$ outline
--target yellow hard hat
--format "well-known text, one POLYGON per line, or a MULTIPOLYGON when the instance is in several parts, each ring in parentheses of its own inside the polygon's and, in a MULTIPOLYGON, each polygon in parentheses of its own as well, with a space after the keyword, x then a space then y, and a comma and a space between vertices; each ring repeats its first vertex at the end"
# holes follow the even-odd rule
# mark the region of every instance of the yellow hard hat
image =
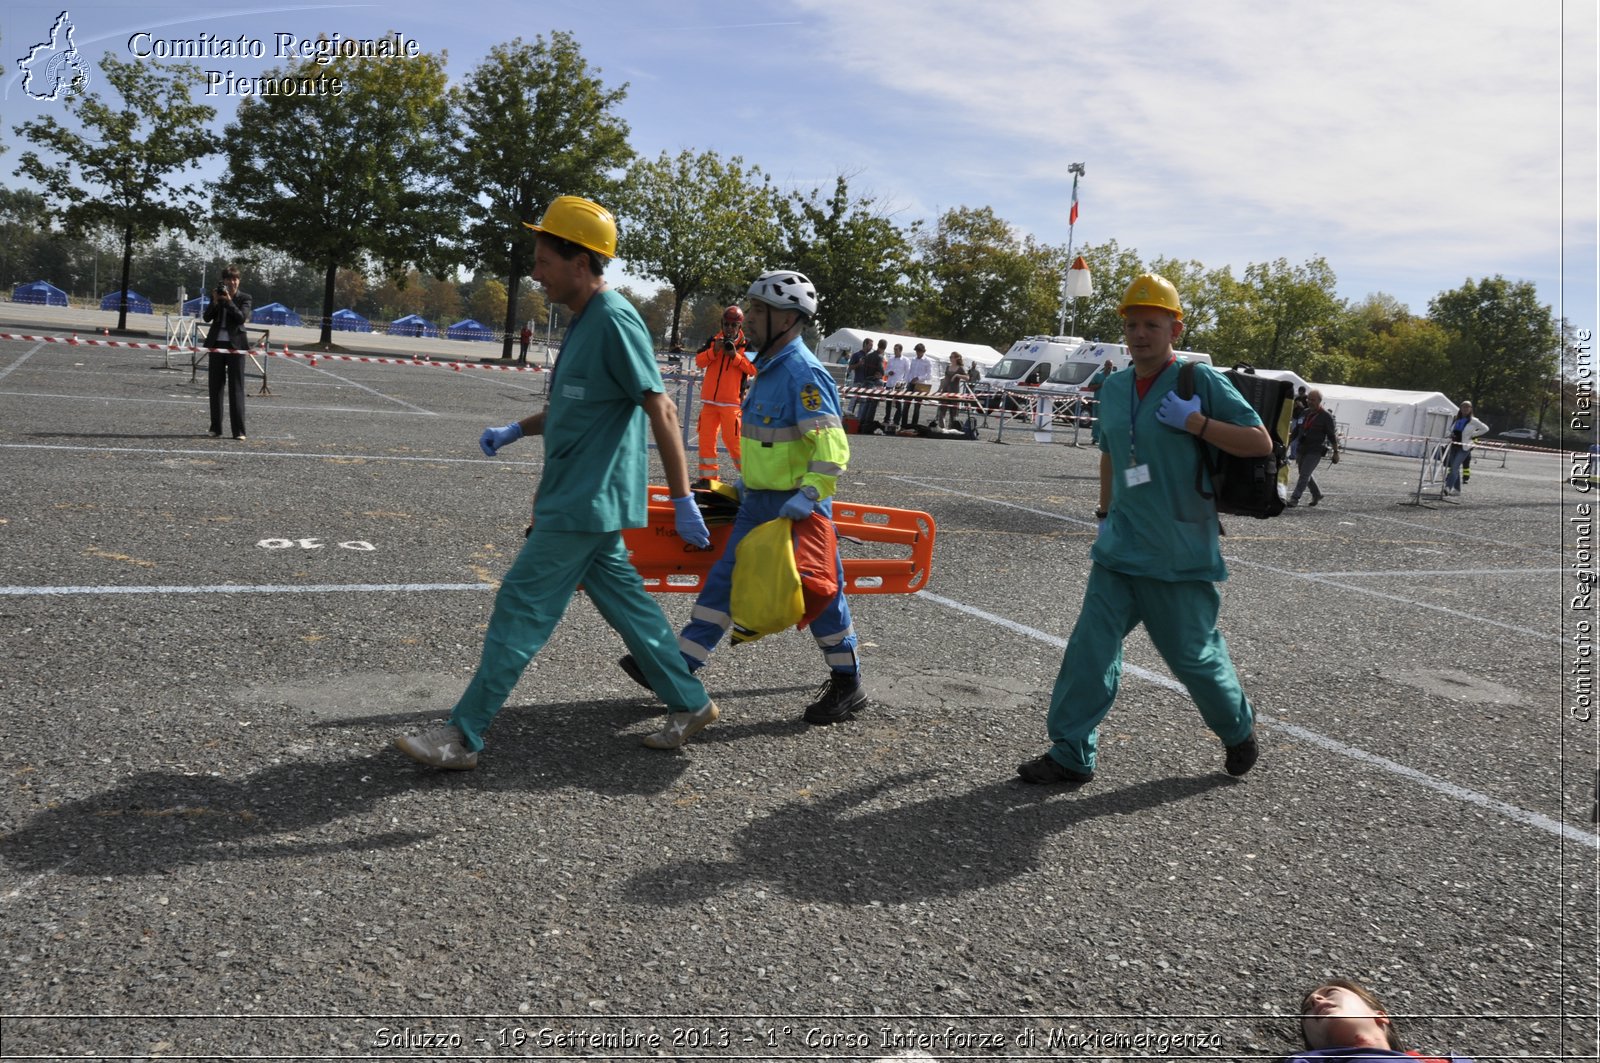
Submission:
POLYGON ((536 232, 545 233, 564 239, 608 258, 616 257, 617 235, 616 223, 612 214, 598 204, 577 196, 563 195, 554 200, 546 210, 538 224, 523 222, 526 227, 536 232))
POLYGON ((1174 314, 1180 322, 1183 318, 1183 312, 1175 286, 1163 276, 1153 273, 1145 273, 1136 278, 1128 287, 1118 308, 1119 315, 1126 316, 1126 312, 1130 307, 1147 306, 1166 310, 1174 314))

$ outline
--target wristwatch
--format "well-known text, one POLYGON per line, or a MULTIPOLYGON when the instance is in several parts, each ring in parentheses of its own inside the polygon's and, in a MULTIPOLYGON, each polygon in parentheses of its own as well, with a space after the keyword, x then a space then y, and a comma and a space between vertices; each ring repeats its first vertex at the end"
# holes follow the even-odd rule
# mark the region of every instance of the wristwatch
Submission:
POLYGON ((819 500, 820 494, 816 487, 807 483, 799 488, 800 493, 806 498, 813 503, 819 500))
POLYGON ((1097 508, 1094 513, 1095 518, 1098 520, 1103 520, 1108 518, 1108 510, 1101 508, 1097 508))

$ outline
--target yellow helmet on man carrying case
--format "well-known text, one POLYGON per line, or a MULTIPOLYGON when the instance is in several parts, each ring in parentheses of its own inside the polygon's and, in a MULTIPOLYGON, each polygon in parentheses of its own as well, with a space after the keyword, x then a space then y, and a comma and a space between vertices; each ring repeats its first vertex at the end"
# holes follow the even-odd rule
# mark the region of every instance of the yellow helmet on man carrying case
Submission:
POLYGON ((523 222, 526 227, 538 233, 546 233, 564 239, 608 258, 616 257, 617 237, 616 223, 612 214, 596 203, 576 196, 564 195, 554 200, 546 210, 538 224, 523 222))
POLYGON ((1145 273, 1136 278, 1127 289, 1118 309, 1119 315, 1124 316, 1129 308, 1137 306, 1148 306, 1166 310, 1174 314, 1180 322, 1183 318, 1183 312, 1175 286, 1163 276, 1153 273, 1145 273))

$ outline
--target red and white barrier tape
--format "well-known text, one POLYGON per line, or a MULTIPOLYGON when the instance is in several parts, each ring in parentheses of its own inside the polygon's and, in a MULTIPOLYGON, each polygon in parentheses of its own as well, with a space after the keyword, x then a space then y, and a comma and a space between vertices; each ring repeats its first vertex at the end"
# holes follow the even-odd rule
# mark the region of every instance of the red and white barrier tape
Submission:
POLYGON ((229 354, 236 353, 304 360, 313 367, 320 361, 341 361, 391 365, 422 366, 453 370, 474 369, 519 372, 545 372, 542 366, 510 365, 452 361, 440 362, 418 357, 400 358, 322 353, 291 352, 286 345, 281 351, 269 348, 253 348, 246 350, 221 349, 160 343, 143 343, 102 339, 82 339, 75 334, 69 337, 0 333, 0 340, 49 343, 66 345, 151 350, 170 352, 216 353, 229 354))

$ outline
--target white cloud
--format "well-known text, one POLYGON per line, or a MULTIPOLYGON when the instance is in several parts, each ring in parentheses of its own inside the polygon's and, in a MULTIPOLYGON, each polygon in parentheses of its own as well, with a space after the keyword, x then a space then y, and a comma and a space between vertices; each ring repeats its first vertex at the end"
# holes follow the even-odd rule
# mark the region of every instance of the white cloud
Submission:
MULTIPOLYGON (((1537 268, 1555 254, 1560 238, 1559 171, 1564 120, 1570 141, 1587 129, 1591 150, 1576 162, 1593 172, 1594 88, 1593 8, 1568 4, 1566 26, 1558 6, 1472 2, 1289 4, 1218 0, 1204 4, 1015 2, 974 5, 956 0, 811 0, 832 68, 904 96, 906 113, 928 116, 899 130, 907 140, 940 139, 951 179, 991 171, 987 202, 1024 225, 1064 220, 1068 162, 1086 161, 1085 217, 1093 207, 1096 237, 1215 263, 1217 249, 1252 260, 1326 253, 1341 270, 1382 265, 1401 273, 1434 271, 1451 284, 1470 273, 1537 268), (1567 33, 1567 101, 1562 100, 1562 32, 1567 33)), ((1594 234, 1595 202, 1567 202, 1567 232, 1594 234)))

